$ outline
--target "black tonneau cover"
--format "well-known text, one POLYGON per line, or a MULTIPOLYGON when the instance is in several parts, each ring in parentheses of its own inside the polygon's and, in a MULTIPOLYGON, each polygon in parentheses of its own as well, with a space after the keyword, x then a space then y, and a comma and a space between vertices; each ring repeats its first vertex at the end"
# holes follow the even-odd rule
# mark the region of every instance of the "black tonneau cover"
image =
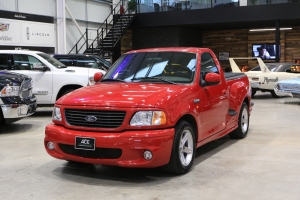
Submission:
POLYGON ((224 76, 226 80, 230 80, 240 78, 245 76, 247 76, 243 73, 236 72, 238 73, 234 72, 224 72, 224 76))

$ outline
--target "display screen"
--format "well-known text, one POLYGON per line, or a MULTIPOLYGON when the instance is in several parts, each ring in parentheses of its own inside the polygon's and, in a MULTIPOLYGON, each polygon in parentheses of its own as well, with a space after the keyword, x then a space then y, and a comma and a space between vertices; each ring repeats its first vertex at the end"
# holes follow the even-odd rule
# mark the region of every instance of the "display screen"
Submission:
POLYGON ((253 44, 252 47, 253 57, 259 57, 263 59, 264 60, 275 60, 277 52, 276 51, 276 44, 274 43, 270 44, 270 43, 268 44, 253 44))

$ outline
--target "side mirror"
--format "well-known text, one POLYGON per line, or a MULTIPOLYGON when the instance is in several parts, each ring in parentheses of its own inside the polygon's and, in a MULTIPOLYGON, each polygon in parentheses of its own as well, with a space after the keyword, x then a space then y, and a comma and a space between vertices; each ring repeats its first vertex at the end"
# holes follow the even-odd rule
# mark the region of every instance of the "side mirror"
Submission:
POLYGON ((44 66, 40 63, 35 63, 32 65, 32 69, 34 70, 47 71, 48 67, 46 66, 44 66))
POLYGON ((103 76, 104 75, 100 72, 98 72, 94 74, 94 79, 95 83, 99 82, 102 78, 103 76))
POLYGON ((205 76, 206 87, 207 86, 216 85, 220 83, 221 81, 221 76, 219 74, 215 73, 207 73, 205 76))

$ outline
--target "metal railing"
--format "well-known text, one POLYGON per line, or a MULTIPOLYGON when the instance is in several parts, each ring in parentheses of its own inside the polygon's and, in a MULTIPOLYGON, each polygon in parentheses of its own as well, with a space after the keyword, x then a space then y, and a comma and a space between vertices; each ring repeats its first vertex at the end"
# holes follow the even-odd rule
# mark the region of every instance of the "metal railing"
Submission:
POLYGON ((92 49, 92 51, 97 47, 99 46, 100 37, 102 42, 103 41, 105 37, 109 32, 112 28, 114 24, 114 20, 113 16, 115 15, 126 14, 132 14, 133 12, 137 13, 137 7, 135 11, 128 9, 124 11, 124 5, 122 4, 123 0, 120 0, 118 4, 113 8, 111 12, 98 29, 92 29, 86 28, 86 32, 81 36, 77 42, 69 52, 69 54, 75 51, 76 54, 80 52, 85 45, 86 49, 86 50, 90 48, 92 49), (91 31, 97 31, 95 39, 89 39, 88 35, 90 30, 91 31), (93 41, 90 44, 89 41, 93 41))

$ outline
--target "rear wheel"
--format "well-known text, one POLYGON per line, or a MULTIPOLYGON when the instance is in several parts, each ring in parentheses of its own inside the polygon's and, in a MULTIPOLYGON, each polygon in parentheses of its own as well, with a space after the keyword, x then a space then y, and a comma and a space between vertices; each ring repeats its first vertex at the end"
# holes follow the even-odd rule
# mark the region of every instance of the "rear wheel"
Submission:
POLYGON ((249 125, 249 112, 247 104, 244 102, 243 101, 239 115, 238 124, 238 128, 230 133, 229 132, 229 136, 232 138, 239 139, 245 138, 247 136, 249 125))
POLYGON ((163 167, 164 170, 170 173, 179 174, 183 174, 188 172, 191 168, 192 167, 195 155, 195 134, 193 129, 190 123, 186 121, 180 121, 175 127, 175 133, 174 138, 171 155, 169 163, 163 167))

